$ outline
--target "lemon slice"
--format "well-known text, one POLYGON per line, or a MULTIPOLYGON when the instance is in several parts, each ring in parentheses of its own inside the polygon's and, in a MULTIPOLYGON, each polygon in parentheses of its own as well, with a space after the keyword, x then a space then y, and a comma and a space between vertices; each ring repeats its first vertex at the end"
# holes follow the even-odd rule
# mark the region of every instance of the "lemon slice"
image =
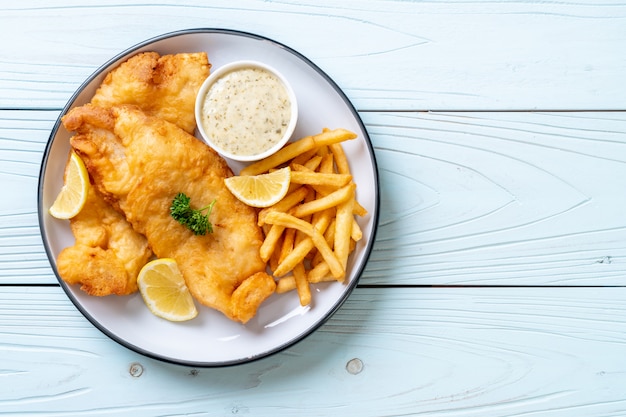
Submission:
POLYGON ((53 204, 49 209, 49 213, 54 217, 60 219, 70 219, 79 213, 85 204, 89 189, 89 175, 83 162, 77 154, 72 151, 69 162, 66 168, 63 187, 57 196, 53 204))
POLYGON ((151 312, 157 316, 170 321, 186 321, 192 319, 197 316, 198 312, 193 299, 186 285, 183 277, 174 259, 168 258, 160 258, 147 263, 141 270, 138 277, 137 282, 139 290, 147 306, 151 312))
POLYGON ((280 201, 287 193, 289 188, 291 176, 291 171, 289 167, 285 167, 269 173, 250 176, 234 176, 225 179, 225 185, 236 198, 248 205, 254 207, 268 207, 280 201))

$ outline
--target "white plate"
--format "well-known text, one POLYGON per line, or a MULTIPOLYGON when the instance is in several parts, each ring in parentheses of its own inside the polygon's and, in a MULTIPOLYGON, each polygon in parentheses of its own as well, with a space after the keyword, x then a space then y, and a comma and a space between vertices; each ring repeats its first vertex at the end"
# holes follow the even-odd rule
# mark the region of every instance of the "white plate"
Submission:
MULTIPOLYGON (((263 37, 243 32, 217 29, 199 29, 171 33, 148 40, 120 54, 101 67, 78 89, 61 114, 90 100, 106 73, 123 61, 141 51, 155 51, 161 54, 206 51, 214 70, 229 62, 245 59, 264 62, 280 70, 292 84, 299 102, 300 115, 294 136, 296 138, 320 132, 324 127, 350 129, 358 134, 358 139, 346 142, 345 147, 358 188, 357 199, 368 211, 368 215, 358 219, 364 235, 349 261, 347 284, 331 283, 315 285, 312 290, 312 306, 301 307, 295 292, 273 296, 262 305, 255 317, 245 325, 233 322, 214 310, 201 306, 198 318, 184 323, 173 323, 157 318, 148 311, 139 294, 128 296, 90 297, 75 286, 68 286, 59 278, 60 284, 71 300, 87 319, 110 338, 139 353, 165 361, 194 366, 222 366, 248 362, 277 352, 301 340, 319 327, 340 307, 356 285, 371 252, 377 225, 379 201, 377 169, 373 149, 367 133, 359 116, 340 88, 312 62, 286 46, 263 37)), ((69 149, 69 136, 58 120, 52 132, 43 157, 39 183, 39 222, 46 251, 57 277, 56 259, 59 252, 74 241, 68 222, 52 218, 47 211, 62 186, 62 175, 69 149)), ((242 167, 234 162, 230 164, 236 173, 242 167)))

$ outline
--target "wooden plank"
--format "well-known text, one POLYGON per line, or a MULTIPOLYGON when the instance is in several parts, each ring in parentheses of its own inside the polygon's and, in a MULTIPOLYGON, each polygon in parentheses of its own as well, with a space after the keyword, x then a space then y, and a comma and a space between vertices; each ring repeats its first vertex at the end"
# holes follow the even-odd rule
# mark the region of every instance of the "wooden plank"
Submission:
POLYGON ((313 335, 284 352, 246 365, 217 369, 197 369, 167 364, 145 358, 110 341, 83 319, 58 288, 12 287, 0 287, 0 410, 3 416, 122 415, 219 415, 242 414, 258 416, 325 415, 393 416, 397 415, 452 416, 513 416, 534 415, 566 417, 618 416, 626 414, 626 358, 624 354, 626 327, 626 288, 358 288, 336 315, 313 335))
MULTIPOLYGON (((626 162, 626 112, 545 113, 362 113, 374 144, 380 172, 381 192, 380 226, 374 250, 362 281, 366 284, 483 285, 622 285, 626 269, 626 219, 622 210, 626 201, 626 162)), ((42 153, 58 112, 32 112, 0 111, 0 160, 5 161, 0 169, 0 181, 11 198, 0 201, 0 260, 0 283, 55 283, 39 236, 36 205, 37 181, 42 153)))
POLYGON ((618 83, 626 70, 626 2, 617 0, 598 2, 587 0, 576 2, 519 2, 485 1, 451 3, 406 1, 356 1, 337 3, 333 0, 288 2, 270 1, 216 1, 201 3, 191 0, 161 3, 143 0, 124 5, 92 0, 89 5, 71 0, 21 2, 5 4, 0 19, 0 34, 12 41, 0 44, 0 108, 61 108, 84 79, 111 57, 138 42, 166 32, 197 27, 231 28, 260 34, 287 44, 311 59, 336 80, 360 110, 408 110, 563 109, 567 110, 626 109, 624 86, 618 83))
POLYGON ((37 210, 37 195, 39 172, 43 155, 51 130, 58 115, 59 111, 0 111, 0 182, 3 196, 0 200, 0 283, 49 283, 56 282, 43 246, 38 223, 37 210))
POLYGON ((363 282, 376 283, 443 285, 623 285, 626 271, 623 261, 626 255, 626 220, 623 209, 626 203, 626 113, 367 113, 363 115, 374 143, 380 172, 382 198, 380 226, 374 251, 363 282))
MULTIPOLYGON (((380 172, 381 194, 380 225, 374 250, 362 281, 366 284, 437 285, 622 285, 626 270, 626 218, 623 214, 626 199, 626 133, 626 112, 517 113, 513 112, 485 113, 366 113, 362 115, 373 142, 380 172)), ((0 283, 56 283, 46 258, 38 231, 36 199, 40 159, 57 112, 0 111, 0 182, 10 199, 0 199, 0 283)))

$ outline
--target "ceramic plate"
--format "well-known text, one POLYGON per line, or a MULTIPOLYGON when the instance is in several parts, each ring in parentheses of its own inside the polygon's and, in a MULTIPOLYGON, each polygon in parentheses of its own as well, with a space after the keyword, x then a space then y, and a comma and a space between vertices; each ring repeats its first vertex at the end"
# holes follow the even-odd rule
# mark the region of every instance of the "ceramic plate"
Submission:
MULTIPOLYGON (((260 36, 242 32, 217 29, 199 29, 166 34, 146 41, 120 54, 101 67, 75 93, 61 114, 65 114, 69 109, 87 103, 108 72, 131 56, 143 51, 155 51, 161 54, 206 51, 214 70, 227 63, 238 60, 258 60, 276 68, 292 83, 299 103, 300 116, 293 138, 319 133, 325 127, 350 129, 358 134, 358 138, 344 144, 358 188, 357 199, 370 213, 358 220, 363 231, 363 238, 350 258, 346 283, 326 283, 313 286, 311 307, 301 307, 296 292, 274 295, 263 304, 254 319, 244 325, 229 320, 216 311, 201 306, 199 316, 189 322, 175 323, 160 319, 150 313, 138 293, 130 296, 90 297, 75 286, 69 286, 59 279, 60 284, 71 300, 84 316, 110 338, 139 353, 162 360, 192 366, 223 366, 248 362, 280 351, 303 339, 317 329, 341 306, 356 285, 371 251, 377 224, 379 200, 377 170, 371 142, 359 116, 340 88, 319 68, 300 54, 284 45, 260 36)), ((39 220, 45 247, 55 274, 57 254, 64 248, 74 243, 68 222, 52 218, 47 211, 62 186, 62 175, 69 149, 69 136, 58 120, 52 132, 43 159, 39 183, 39 220)), ((231 161, 233 171, 238 172, 242 167, 231 161)))

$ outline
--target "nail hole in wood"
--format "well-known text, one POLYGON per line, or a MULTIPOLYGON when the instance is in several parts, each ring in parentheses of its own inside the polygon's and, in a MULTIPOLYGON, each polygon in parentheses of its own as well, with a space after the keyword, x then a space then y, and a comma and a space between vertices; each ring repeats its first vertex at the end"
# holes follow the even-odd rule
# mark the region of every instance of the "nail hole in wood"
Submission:
POLYGON ((129 372, 131 376, 136 378, 140 377, 143 373, 144 370, 142 365, 138 363, 132 363, 129 368, 129 372))
POLYGON ((363 363, 360 359, 356 358, 354 358, 349 361, 348 361, 346 365, 346 369, 350 374, 355 375, 360 373, 363 369, 363 363))

